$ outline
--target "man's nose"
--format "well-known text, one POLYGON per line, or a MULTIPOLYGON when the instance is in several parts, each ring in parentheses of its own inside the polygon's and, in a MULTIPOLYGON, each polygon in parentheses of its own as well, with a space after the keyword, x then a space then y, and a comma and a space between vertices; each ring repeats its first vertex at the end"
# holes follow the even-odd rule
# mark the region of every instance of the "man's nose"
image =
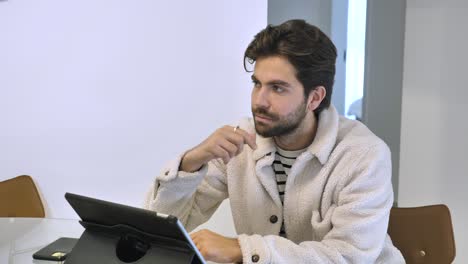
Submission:
POLYGON ((269 95, 267 89, 264 87, 259 87, 254 93, 254 95, 252 99, 253 101, 253 105, 257 107, 267 108, 270 106, 269 101, 269 95))

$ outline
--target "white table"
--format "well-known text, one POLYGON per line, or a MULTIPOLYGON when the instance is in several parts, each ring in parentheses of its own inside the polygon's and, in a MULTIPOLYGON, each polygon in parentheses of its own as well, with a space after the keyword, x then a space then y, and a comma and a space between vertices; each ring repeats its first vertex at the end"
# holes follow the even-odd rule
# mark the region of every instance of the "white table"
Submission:
POLYGON ((5 264, 21 264, 42 263, 47 264, 60 262, 40 261, 32 259, 32 254, 44 246, 52 242, 60 237, 70 237, 79 238, 84 230, 77 220, 65 219, 30 218, 0 218, 0 263, 5 264))

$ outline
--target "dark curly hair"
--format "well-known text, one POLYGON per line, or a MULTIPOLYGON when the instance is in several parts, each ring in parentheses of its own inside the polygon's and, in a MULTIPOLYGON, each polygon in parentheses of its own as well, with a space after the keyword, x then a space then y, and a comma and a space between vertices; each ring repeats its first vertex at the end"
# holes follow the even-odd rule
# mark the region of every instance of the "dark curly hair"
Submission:
POLYGON ((244 69, 248 72, 252 72, 247 69, 246 62, 252 64, 259 58, 271 56, 283 56, 293 65, 296 71, 296 78, 300 81, 304 88, 304 95, 306 99, 310 92, 318 86, 323 86, 326 90, 326 96, 315 111, 316 116, 324 109, 329 107, 332 95, 335 71, 335 63, 337 55, 336 47, 328 37, 318 28, 305 22, 304 20, 290 20, 276 26, 269 25, 257 34, 247 48, 244 55, 244 69))

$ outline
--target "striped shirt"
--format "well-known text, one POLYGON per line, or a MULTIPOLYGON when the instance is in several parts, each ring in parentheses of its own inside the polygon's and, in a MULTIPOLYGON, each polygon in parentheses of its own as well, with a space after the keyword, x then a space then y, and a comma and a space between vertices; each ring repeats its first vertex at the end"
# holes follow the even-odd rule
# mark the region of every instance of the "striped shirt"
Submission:
MULTIPOLYGON (((307 149, 303 149, 294 151, 288 151, 281 149, 277 145, 277 150, 275 154, 275 160, 273 164, 273 168, 274 172, 275 172, 279 195, 282 203, 284 204, 285 189, 286 185, 287 177, 289 174, 290 170, 296 159, 300 154, 307 149)), ((283 237, 286 237, 284 222, 283 218, 281 228, 279 235, 283 237)))

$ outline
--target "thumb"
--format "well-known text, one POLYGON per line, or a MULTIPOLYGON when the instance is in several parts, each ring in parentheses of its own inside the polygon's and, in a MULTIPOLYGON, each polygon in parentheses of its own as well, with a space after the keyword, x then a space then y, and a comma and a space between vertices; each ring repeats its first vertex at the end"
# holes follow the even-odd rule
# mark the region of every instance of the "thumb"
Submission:
POLYGON ((256 139, 256 134, 255 132, 253 133, 249 133, 249 135, 250 139, 253 144, 255 150, 257 148, 256 139))

